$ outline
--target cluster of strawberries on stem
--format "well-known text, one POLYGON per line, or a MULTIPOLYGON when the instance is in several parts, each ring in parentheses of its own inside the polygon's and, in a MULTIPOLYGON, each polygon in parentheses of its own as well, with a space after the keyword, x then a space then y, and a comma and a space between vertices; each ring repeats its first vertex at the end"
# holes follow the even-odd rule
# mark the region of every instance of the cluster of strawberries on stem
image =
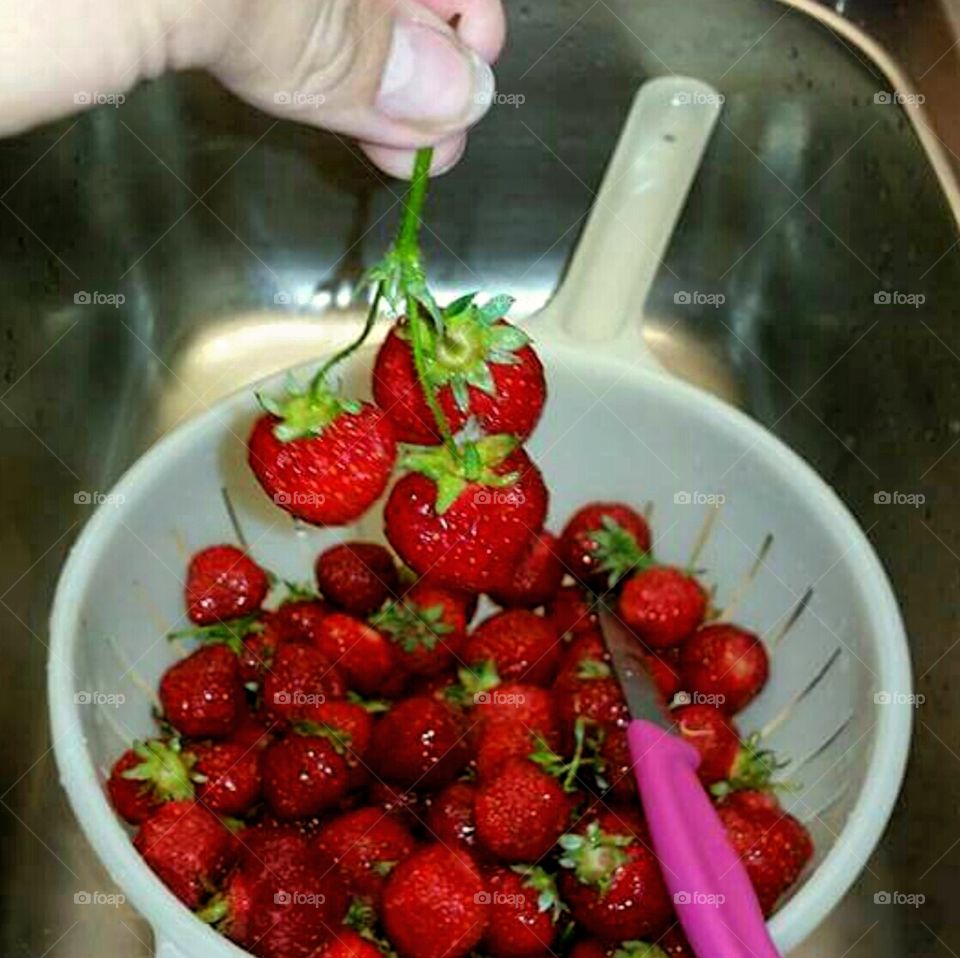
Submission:
POLYGON ((689 955, 642 818, 626 741, 627 709, 595 620, 598 595, 631 627, 666 703, 674 702, 678 730, 701 754, 700 772, 767 914, 798 877, 813 852, 806 829, 780 807, 771 783, 779 762, 753 738, 742 739, 732 718, 764 687, 770 666, 762 640, 744 628, 715 621, 708 594, 692 572, 655 561, 647 519, 630 504, 595 501, 576 511, 558 537, 546 530, 548 488, 522 445, 538 422, 546 397, 543 368, 525 333, 505 321, 508 297, 480 304, 470 295, 440 309, 425 286, 417 238, 430 154, 421 150, 398 238, 373 277, 377 288, 362 338, 322 367, 309 387, 268 399, 249 439, 249 465, 274 502, 306 521, 327 527, 352 523, 382 496, 399 464, 384 510, 384 533, 393 551, 373 542, 346 541, 327 549, 315 560, 315 588, 281 585, 242 548, 218 544, 195 554, 186 573, 185 598, 191 629, 173 635, 197 646, 163 673, 158 692, 158 735, 134 744, 115 764, 106 785, 115 810, 137 830, 133 844, 158 876, 199 917, 260 958, 459 958, 472 953, 493 958, 659 958, 689 955), (373 403, 343 398, 327 382, 333 369, 367 338, 383 297, 402 315, 380 348, 373 371, 373 403), (501 607, 473 625, 480 598, 501 607))

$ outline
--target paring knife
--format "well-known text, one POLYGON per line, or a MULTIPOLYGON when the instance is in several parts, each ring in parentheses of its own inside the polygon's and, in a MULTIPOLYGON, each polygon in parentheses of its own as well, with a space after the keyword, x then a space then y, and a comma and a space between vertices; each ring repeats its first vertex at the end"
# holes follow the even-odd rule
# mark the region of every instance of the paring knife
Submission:
POLYGON ((780 958, 766 928, 766 923, 746 871, 727 838, 723 826, 697 775, 699 756, 695 749, 680 738, 643 661, 638 640, 606 607, 598 612, 601 629, 632 718, 627 733, 632 765, 654 847, 681 925, 698 958, 780 958))

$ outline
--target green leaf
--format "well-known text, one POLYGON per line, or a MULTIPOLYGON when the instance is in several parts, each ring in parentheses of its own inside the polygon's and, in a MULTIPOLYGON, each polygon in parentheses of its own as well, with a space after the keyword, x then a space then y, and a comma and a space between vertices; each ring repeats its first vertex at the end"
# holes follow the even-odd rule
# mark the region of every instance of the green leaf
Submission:
POLYGON ((502 294, 494 297, 478 309, 479 314, 484 321, 488 323, 494 322, 500 319, 507 314, 512 307, 515 301, 513 297, 506 294, 502 294))
POLYGON ((434 508, 437 515, 443 515, 461 495, 465 489, 467 484, 465 480, 457 476, 444 475, 437 480, 437 495, 434 508))
POLYGON ((474 292, 462 296, 455 300, 443 309, 443 313, 445 317, 449 318, 457 316, 463 313, 473 302, 478 293, 474 292))
POLYGON ((505 353, 512 353, 528 345, 531 340, 527 333, 519 328, 509 324, 495 326, 489 333, 489 341, 492 348, 505 353))
POLYGON ((468 385, 466 381, 461 377, 455 377, 450 383, 452 395, 459 410, 464 413, 468 412, 470 407, 470 399, 468 385))
POLYGON ((496 395, 496 388, 489 365, 484 362, 473 365, 467 373, 466 378, 468 383, 485 393, 492 396, 496 395))

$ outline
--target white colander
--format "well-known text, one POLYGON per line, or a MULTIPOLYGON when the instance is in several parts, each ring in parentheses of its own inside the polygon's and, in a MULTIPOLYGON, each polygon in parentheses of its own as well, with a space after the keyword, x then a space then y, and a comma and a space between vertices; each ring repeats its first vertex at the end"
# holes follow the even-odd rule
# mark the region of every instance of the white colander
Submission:
MULTIPOLYGON (((902 620, 884 571, 861 530, 837 497, 804 462, 755 422, 714 397, 665 374, 645 351, 637 317, 709 136, 721 98, 699 81, 666 77, 647 84, 639 94, 562 290, 530 326, 548 372, 549 402, 530 447, 552 490, 550 525, 556 529, 577 506, 593 498, 652 503, 656 553, 665 561, 686 562, 696 550, 721 608, 736 603, 735 618, 764 636, 772 647, 772 681, 740 719, 744 731, 765 730, 767 744, 794 759, 788 775, 802 786, 786 803, 813 831, 817 857, 797 890, 769 923, 778 948, 788 952, 817 926, 853 882, 881 835, 901 783, 911 728, 910 672, 902 620)), ((378 520, 369 516, 359 529, 325 531, 297 526, 263 494, 245 465, 245 437, 259 408, 249 387, 165 437, 128 471, 84 529, 64 568, 52 612, 49 685, 54 747, 64 786, 85 833, 120 888, 155 929, 158 953, 166 958, 235 958, 242 952, 192 916, 141 861, 104 794, 105 773, 133 737, 151 734, 152 688, 177 654, 164 635, 183 623, 182 577, 188 556, 200 547, 236 538, 224 500, 225 489, 256 558, 284 578, 304 580, 318 551, 340 538, 378 535, 378 520)), ((344 373, 349 390, 367 392, 372 349, 363 350, 344 373)), ((259 388, 280 391, 281 376, 259 388)))

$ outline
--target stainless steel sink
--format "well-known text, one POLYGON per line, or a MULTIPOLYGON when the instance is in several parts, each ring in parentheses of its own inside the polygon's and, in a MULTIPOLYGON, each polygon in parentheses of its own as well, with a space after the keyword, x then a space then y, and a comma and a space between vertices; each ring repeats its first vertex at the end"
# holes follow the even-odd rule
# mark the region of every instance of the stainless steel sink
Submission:
MULTIPOLYGON (((546 301, 558 283, 634 90, 645 77, 674 70, 713 82, 727 97, 722 120, 648 305, 650 343, 672 369, 742 405, 805 455, 857 513, 890 570, 909 622, 920 694, 915 748, 906 787, 882 847, 845 903, 797 955, 948 955, 960 952, 960 926, 949 918, 960 865, 958 709, 949 692, 960 676, 956 595, 960 557, 960 411, 960 269, 955 218, 901 105, 875 102, 889 87, 869 57, 804 13, 770 2, 688 0, 560 2, 512 6, 512 43, 499 71, 501 90, 526 98, 520 107, 498 106, 476 132, 466 161, 432 190, 428 243, 434 275, 441 288, 511 290, 527 313, 546 301), (926 897, 919 907, 875 902, 883 891, 926 897), (882 492, 923 495, 922 507, 883 503, 882 492), (722 306, 682 302, 691 291, 725 296, 722 306)), ((149 931, 129 909, 81 897, 113 890, 66 808, 49 749, 43 686, 47 612, 58 569, 93 501, 159 434, 235 387, 312 354, 357 324, 348 299, 362 268, 381 252, 395 216, 398 188, 365 168, 345 142, 278 122, 240 104, 200 75, 147 84, 120 109, 107 108, 0 144, 0 221, 2 496, 0 500, 0 619, 4 639, 0 792, 3 846, 0 947, 6 956, 150 955, 149 931)), ((955 96, 941 82, 955 68, 954 37, 935 1, 912 3, 908 18, 886 3, 855 10, 931 86, 923 117, 956 143, 955 96)))

